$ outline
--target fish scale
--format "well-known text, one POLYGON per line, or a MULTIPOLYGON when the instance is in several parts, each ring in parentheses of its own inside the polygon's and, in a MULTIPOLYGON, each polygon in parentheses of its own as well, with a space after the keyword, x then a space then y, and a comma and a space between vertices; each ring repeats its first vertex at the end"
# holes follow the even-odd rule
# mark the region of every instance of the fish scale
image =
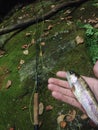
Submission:
POLYGON ((98 103, 93 93, 84 79, 80 76, 75 73, 76 72, 67 71, 67 75, 66 76, 68 77, 66 77, 69 83, 69 84, 73 91, 72 91, 74 94, 76 98, 80 103, 86 112, 89 118, 97 125, 98 125, 98 103))

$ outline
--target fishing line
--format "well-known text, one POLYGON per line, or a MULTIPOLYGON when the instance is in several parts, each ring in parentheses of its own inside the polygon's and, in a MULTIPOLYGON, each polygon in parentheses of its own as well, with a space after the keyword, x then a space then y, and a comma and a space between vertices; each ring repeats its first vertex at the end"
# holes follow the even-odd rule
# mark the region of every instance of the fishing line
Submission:
MULTIPOLYGON (((40 58, 40 53, 42 53, 41 50, 41 48, 38 41, 37 40, 42 33, 43 32, 44 24, 44 18, 43 21, 42 26, 40 26, 41 28, 41 30, 39 30, 38 25, 38 20, 36 23, 35 38, 36 43, 35 43, 36 57, 36 63, 35 67, 36 65, 35 70, 35 83, 34 88, 31 95, 30 100, 29 108, 30 118, 32 125, 34 125, 34 130, 38 130, 39 129, 38 118, 37 120, 38 116, 38 108, 35 108, 35 107, 39 107, 37 106, 39 105, 37 100, 38 100, 38 96, 39 82, 38 71, 39 63, 40 59, 42 62, 41 56, 40 58), (32 109, 32 103, 33 97, 37 99, 35 99, 34 100, 34 104, 35 102, 34 106, 36 103, 36 105, 34 108, 34 109, 35 113, 34 112, 33 114, 35 114, 34 116, 34 120, 32 117, 32 114, 31 107, 32 109)), ((41 3, 41 1, 39 0, 40 5, 41 3)), ((35 11, 34 12, 35 14, 35 11)))

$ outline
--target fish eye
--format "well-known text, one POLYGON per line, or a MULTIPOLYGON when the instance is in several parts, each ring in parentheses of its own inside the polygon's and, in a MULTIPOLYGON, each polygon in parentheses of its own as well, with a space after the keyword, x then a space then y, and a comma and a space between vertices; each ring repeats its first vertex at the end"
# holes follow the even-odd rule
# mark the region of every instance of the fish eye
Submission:
POLYGON ((69 72, 72 76, 73 74, 78 77, 81 76, 77 73, 71 70, 69 72))
POLYGON ((70 72, 69 70, 70 74, 74 74, 74 71, 71 70, 70 72))

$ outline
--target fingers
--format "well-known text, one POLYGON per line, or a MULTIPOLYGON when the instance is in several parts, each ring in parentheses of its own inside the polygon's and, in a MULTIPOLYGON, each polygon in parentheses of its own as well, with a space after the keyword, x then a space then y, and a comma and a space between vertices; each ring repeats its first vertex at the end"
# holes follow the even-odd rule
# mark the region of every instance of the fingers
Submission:
POLYGON ((53 84, 67 88, 69 88, 69 85, 67 81, 62 80, 54 78, 50 78, 48 81, 49 84, 53 84))
POLYGON ((58 71, 56 74, 57 76, 62 78, 66 78, 66 72, 62 71, 58 71))
POLYGON ((65 102, 78 108, 82 111, 85 112, 81 105, 76 99, 65 95, 55 91, 53 91, 52 94, 53 97, 64 102, 65 102))
POLYGON ((98 60, 97 60, 93 68, 94 73, 97 78, 98 78, 98 60))
POLYGON ((58 86, 54 84, 49 84, 48 87, 49 90, 58 92, 65 95, 70 97, 74 97, 75 99, 75 97, 71 90, 70 89, 66 89, 62 87, 58 86))

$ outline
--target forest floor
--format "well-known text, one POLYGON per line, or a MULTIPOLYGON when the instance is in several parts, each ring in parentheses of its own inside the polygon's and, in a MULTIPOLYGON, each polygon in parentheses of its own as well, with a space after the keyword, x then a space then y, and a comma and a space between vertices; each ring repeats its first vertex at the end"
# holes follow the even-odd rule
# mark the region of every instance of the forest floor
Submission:
MULTIPOLYGON (((94 77, 93 72, 93 65, 92 60, 89 56, 89 54, 85 45, 85 29, 80 27, 82 26, 90 24, 94 27, 98 28, 98 4, 97 0, 91 0, 87 2, 78 7, 69 7, 64 10, 58 12, 55 16, 51 17, 51 19, 47 20, 41 22, 31 26, 21 32, 17 34, 5 43, 6 39, 10 37, 13 33, 8 34, 0 36, 0 47, 4 49, 0 51, 0 111, 0 130, 11 130, 12 127, 15 130, 33 130, 33 99, 35 87, 36 59, 36 51, 39 52, 38 72, 39 76, 39 103, 41 103, 45 106, 43 112, 40 116, 39 114, 40 130, 52 130, 50 129, 59 130, 80 130, 84 129, 88 130, 93 129, 88 126, 85 129, 83 126, 85 121, 81 121, 81 117, 82 113, 77 109, 65 103, 56 100, 52 97, 50 92, 47 88, 47 82, 49 77, 55 77, 56 72, 60 70, 73 70, 82 75, 90 76, 94 77), (57 122, 58 116, 68 114, 70 110, 76 112, 74 120, 67 122, 67 126, 64 128, 60 126, 57 122), (38 50, 36 50, 36 43, 40 44, 38 50), (49 110, 46 109, 50 106, 49 110)), ((14 14, 5 19, 0 25, 0 28, 6 27, 25 20, 36 16, 36 14, 40 16, 44 14, 53 8, 58 4, 64 2, 64 0, 58 2, 54 2, 49 0, 42 0, 42 2, 35 2, 18 10, 17 8, 14 14)))

